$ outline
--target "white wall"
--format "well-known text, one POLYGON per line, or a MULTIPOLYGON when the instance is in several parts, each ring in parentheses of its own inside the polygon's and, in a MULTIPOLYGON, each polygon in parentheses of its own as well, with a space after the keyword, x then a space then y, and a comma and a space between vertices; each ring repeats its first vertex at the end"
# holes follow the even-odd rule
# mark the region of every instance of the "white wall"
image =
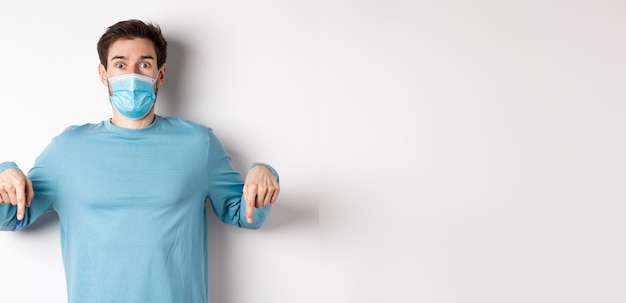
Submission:
MULTIPOLYGON (((99 121, 110 116, 105 91, 97 79, 95 43, 107 25, 126 18, 150 19, 161 24, 171 45, 166 83, 159 97, 158 112, 192 119, 213 126, 240 168, 257 159, 274 164, 281 174, 282 196, 265 228, 258 231, 237 230, 210 220, 211 301, 223 303, 268 302, 625 302, 626 271, 624 231, 626 151, 624 135, 626 48, 626 5, 618 1, 344 1, 121 1, 96 5, 74 1, 22 1, 0 9, 1 58, 0 79, 0 158, 28 167, 50 138, 69 124, 99 121), (266 262, 257 264, 246 256, 257 251, 266 262)), ((56 218, 52 217, 22 233, 0 233, 0 302, 64 302, 65 292, 56 218)))
POLYGON ((325 289, 322 302, 410 302, 429 303, 626 302, 626 240, 626 202, 626 89, 626 1, 491 1, 487 0, 397 1, 325 1, 320 8, 322 139, 322 193, 320 219, 325 289))

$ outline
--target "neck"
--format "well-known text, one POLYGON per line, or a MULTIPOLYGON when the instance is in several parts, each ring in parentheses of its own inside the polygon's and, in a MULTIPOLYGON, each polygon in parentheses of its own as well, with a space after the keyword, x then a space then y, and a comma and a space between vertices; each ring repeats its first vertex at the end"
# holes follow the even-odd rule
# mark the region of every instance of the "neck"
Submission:
POLYGON ((151 112, 143 118, 137 120, 129 119, 123 116, 116 112, 114 114, 110 121, 112 124, 123 128, 132 129, 139 129, 144 128, 152 124, 156 118, 155 113, 151 112))

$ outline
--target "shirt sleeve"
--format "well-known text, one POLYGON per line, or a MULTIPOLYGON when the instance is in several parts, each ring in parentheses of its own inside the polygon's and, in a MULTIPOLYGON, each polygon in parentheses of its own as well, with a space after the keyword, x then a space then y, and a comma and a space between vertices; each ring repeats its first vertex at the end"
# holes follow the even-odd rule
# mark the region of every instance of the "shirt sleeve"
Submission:
MULTIPOLYGON (((208 184, 208 196, 215 214, 222 222, 244 228, 251 229, 257 229, 262 226, 271 211, 272 205, 254 209, 254 218, 253 223, 249 224, 246 220, 246 206, 243 194, 244 179, 240 173, 233 168, 231 158, 225 150, 222 144, 211 130, 209 130, 209 140, 208 171, 209 175, 208 184)), ((267 164, 256 162, 254 165, 262 164, 267 166, 267 164)), ((270 168, 273 173, 277 175, 274 169, 270 168)))
MULTIPOLYGON (((53 148, 49 145, 36 160, 34 165, 26 176, 31 180, 35 194, 30 206, 25 208, 25 214, 22 220, 17 221, 17 206, 9 204, 0 204, 0 230, 7 231, 15 231, 23 229, 27 227, 33 223, 44 214, 53 210, 56 179, 53 173, 53 162, 47 161, 52 157, 51 153, 53 148)), ((0 164, 0 172, 10 168, 20 168, 13 162, 4 162, 0 164)))

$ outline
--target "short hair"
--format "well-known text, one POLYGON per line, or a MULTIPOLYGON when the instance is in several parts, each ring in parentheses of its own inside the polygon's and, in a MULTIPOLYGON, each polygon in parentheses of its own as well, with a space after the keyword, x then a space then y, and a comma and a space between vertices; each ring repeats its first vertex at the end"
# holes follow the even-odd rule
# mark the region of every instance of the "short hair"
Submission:
POLYGON ((131 19, 118 22, 107 28, 106 32, 102 35, 97 44, 97 49, 100 62, 107 69, 107 60, 109 48, 111 44, 120 39, 146 38, 152 41, 154 45, 156 53, 157 68, 161 68, 166 61, 167 55, 167 43, 163 36, 160 28, 157 24, 144 22, 136 19, 131 19))

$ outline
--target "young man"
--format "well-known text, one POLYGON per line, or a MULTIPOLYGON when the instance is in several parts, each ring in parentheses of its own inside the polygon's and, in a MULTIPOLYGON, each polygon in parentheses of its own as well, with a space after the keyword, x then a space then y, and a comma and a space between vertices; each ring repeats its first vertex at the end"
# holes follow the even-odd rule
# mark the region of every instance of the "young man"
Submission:
POLYGON ((278 175, 270 166, 262 163, 253 163, 245 178, 233 168, 230 158, 210 128, 183 119, 154 115, 154 105, 158 89, 165 79, 167 44, 158 26, 137 20, 127 20, 111 25, 99 40, 97 47, 100 59, 99 71, 101 82, 109 88, 112 118, 98 123, 69 127, 51 141, 26 176, 13 161, 0 163, 0 230, 18 230, 26 227, 47 211, 55 211, 60 219, 61 242, 69 302, 199 303, 208 301, 207 237, 205 207, 208 199, 214 212, 223 222, 245 228, 255 229, 261 227, 279 193, 278 175))

